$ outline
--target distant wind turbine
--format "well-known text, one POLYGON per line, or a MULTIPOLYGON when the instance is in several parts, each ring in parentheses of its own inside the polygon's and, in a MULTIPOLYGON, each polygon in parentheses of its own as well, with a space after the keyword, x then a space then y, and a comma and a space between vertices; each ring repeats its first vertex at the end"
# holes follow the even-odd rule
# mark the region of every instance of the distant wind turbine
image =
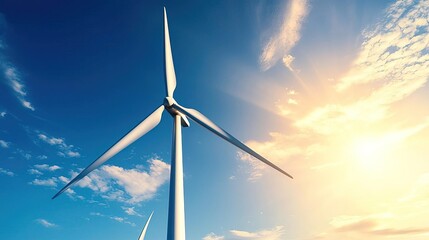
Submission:
POLYGON ((170 115, 174 118, 174 122, 170 179, 170 184, 168 222, 167 240, 185 240, 185 222, 184 199, 183 176, 182 149, 182 138, 181 127, 189 127, 190 124, 187 118, 188 117, 205 128, 232 144, 268 165, 287 176, 293 178, 292 176, 254 151, 246 145, 218 126, 202 114, 196 110, 184 107, 178 104, 172 96, 176 87, 176 79, 172 56, 166 10, 164 7, 164 32, 165 64, 166 96, 162 105, 153 112, 86 168, 57 193, 52 199, 54 199, 74 184, 129 145, 157 126, 161 120, 163 111, 167 110, 170 115))

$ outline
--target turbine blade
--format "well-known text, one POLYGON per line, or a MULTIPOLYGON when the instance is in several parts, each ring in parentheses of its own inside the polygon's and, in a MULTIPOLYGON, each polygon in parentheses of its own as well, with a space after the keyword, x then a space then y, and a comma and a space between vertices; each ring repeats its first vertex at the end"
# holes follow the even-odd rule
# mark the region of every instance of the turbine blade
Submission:
POLYGON ((244 151, 261 161, 287 176, 293 179, 293 177, 289 174, 268 160, 257 153, 249 147, 224 130, 218 126, 198 111, 194 109, 185 108, 177 104, 173 104, 173 108, 187 116, 202 126, 206 128, 215 134, 234 145, 244 151))
POLYGON ((55 195, 52 199, 56 198, 58 196, 69 188, 73 184, 80 180, 102 164, 108 160, 129 145, 151 130, 158 125, 161 119, 164 108, 164 106, 162 105, 154 111, 134 128, 124 136, 110 148, 72 180, 55 195))
POLYGON ((147 229, 151 219, 154 212, 152 212, 145 224, 145 225, 142 231, 138 240, 144 240, 147 229))
POLYGON ((173 97, 173 95, 176 85, 176 78, 173 61, 172 52, 170 42, 168 23, 166 10, 164 6, 164 38, 165 60, 165 71, 166 87, 166 91, 167 97, 173 97))

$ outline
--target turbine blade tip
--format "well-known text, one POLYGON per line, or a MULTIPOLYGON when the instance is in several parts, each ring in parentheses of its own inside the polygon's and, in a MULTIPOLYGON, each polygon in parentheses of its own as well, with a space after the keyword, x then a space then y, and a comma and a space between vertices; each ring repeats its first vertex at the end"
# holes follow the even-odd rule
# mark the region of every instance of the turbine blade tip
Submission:
POLYGON ((53 200, 57 197, 58 197, 60 193, 58 193, 54 195, 51 199, 52 200, 53 200))

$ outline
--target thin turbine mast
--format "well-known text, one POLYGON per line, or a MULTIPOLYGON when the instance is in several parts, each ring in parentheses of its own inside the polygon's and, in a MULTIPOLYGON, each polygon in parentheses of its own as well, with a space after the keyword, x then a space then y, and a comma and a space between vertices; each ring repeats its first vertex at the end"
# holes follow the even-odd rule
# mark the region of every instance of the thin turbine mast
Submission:
POLYGON ((181 128, 182 120, 180 115, 176 114, 174 118, 174 122, 172 152, 172 156, 170 178, 170 185, 168 219, 168 225, 167 240, 185 240, 185 219, 184 196, 183 171, 182 150, 182 133, 181 128))

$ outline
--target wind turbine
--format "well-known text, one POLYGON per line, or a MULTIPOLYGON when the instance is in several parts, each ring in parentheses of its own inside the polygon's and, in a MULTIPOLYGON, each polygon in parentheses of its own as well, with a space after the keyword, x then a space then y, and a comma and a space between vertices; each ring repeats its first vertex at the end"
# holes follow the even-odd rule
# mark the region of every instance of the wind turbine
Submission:
POLYGON ((161 120, 162 114, 165 109, 174 119, 174 123, 172 147, 172 155, 170 177, 169 209, 168 214, 168 223, 167 240, 185 240, 185 222, 184 199, 183 176, 182 149, 182 127, 190 127, 188 117, 203 127, 261 161, 287 176, 293 178, 292 176, 271 162, 254 151, 246 145, 214 123, 198 111, 194 109, 186 108, 178 104, 172 96, 176 87, 176 79, 172 56, 166 10, 164 6, 164 32, 165 66, 166 96, 162 105, 160 106, 118 141, 72 180, 55 195, 51 198, 54 199, 74 184, 129 145, 157 126, 161 120))

